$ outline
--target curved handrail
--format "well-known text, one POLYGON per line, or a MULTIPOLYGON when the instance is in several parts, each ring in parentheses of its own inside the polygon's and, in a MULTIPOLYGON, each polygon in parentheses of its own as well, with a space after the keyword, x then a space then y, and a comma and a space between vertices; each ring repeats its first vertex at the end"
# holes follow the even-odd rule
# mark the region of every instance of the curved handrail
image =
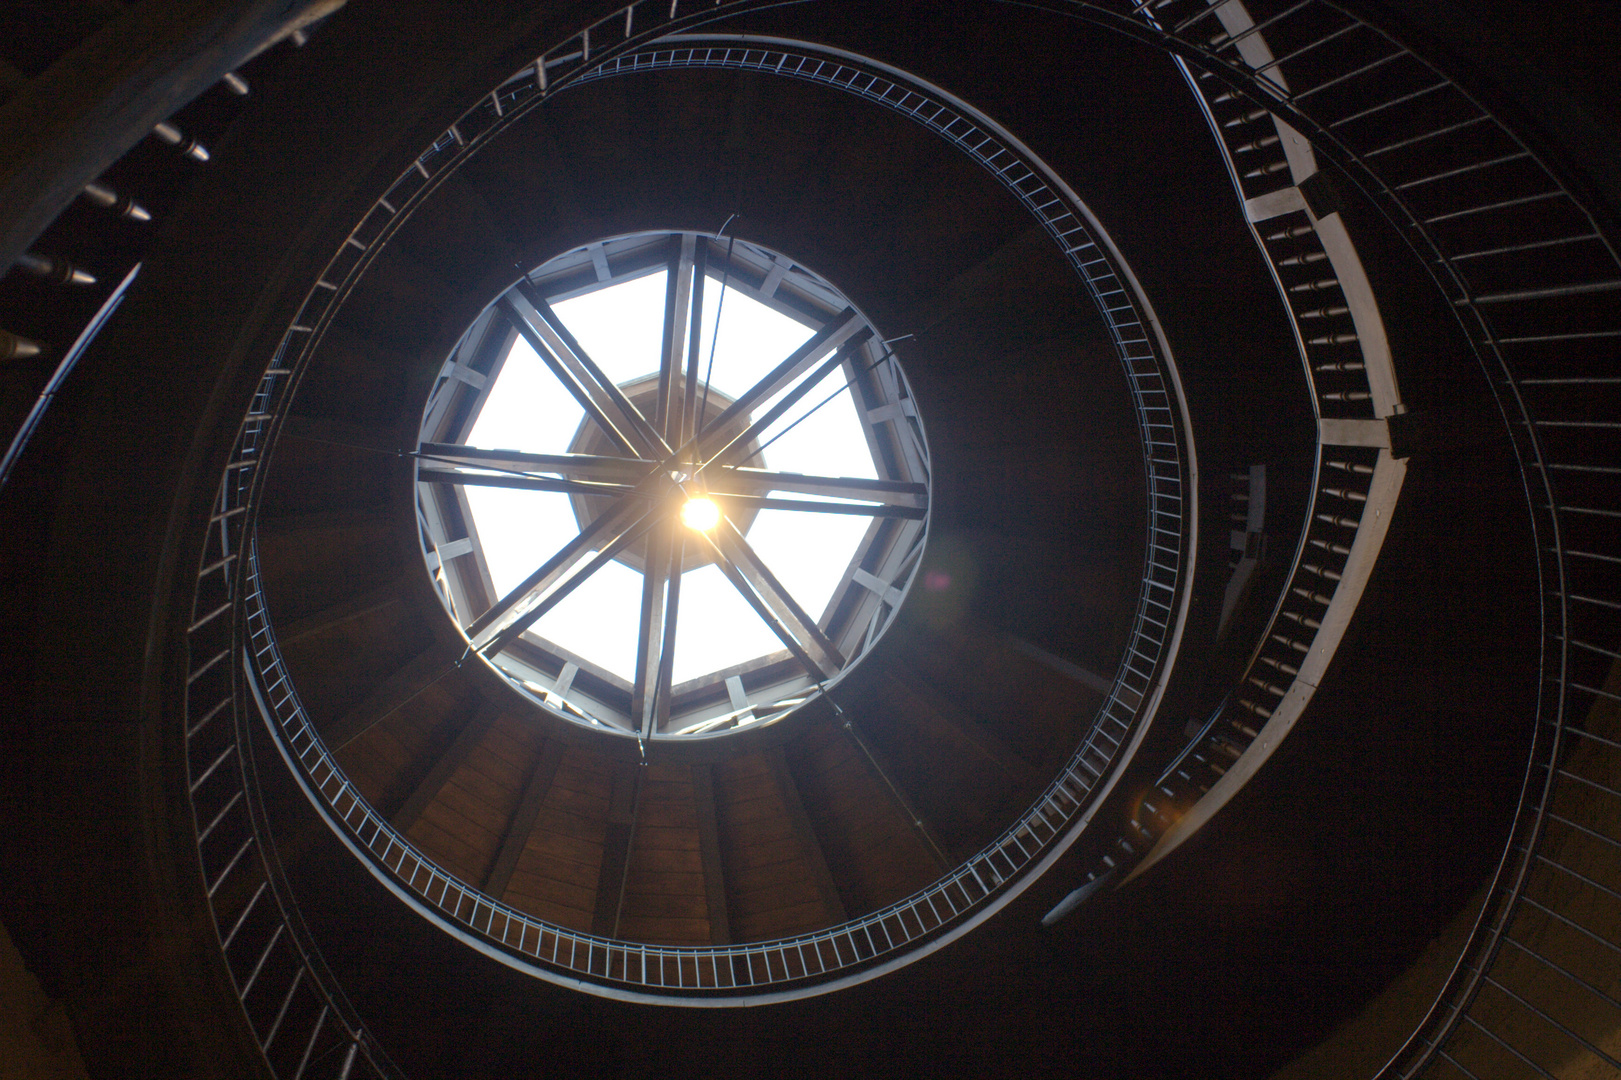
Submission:
MULTIPOLYGON (((1219 120, 1215 111, 1221 104, 1184 63, 1182 68, 1217 141, 1259 251, 1266 260, 1293 331, 1318 424, 1315 467, 1302 534, 1272 614, 1231 694, 1206 724, 1204 730, 1152 785, 1170 804, 1140 803, 1131 825, 1152 847, 1123 880, 1130 881, 1165 857, 1209 820, 1276 750, 1306 709, 1357 607, 1376 562, 1405 478, 1405 457, 1393 454, 1388 421, 1404 411, 1380 313, 1346 225, 1332 205, 1312 206, 1301 190, 1322 177, 1309 143, 1269 113, 1219 120), (1248 199, 1240 168, 1265 176, 1287 174, 1291 184, 1248 199), (1257 136, 1257 120, 1277 133, 1257 136)), ((1229 3, 1224 18, 1239 33, 1250 19, 1241 4, 1229 3)), ((1258 34, 1252 43, 1258 64, 1269 64, 1273 59, 1258 34)), ((1282 76, 1273 68, 1268 81, 1281 84, 1282 76)))
MULTIPOLYGON (((1382 316, 1351 237, 1330 195, 1311 145, 1286 123, 1178 59, 1178 64, 1213 134, 1258 251, 1268 267, 1295 341, 1318 432, 1302 530, 1271 613, 1231 691, 1132 807, 1126 829, 1086 874, 1086 881, 1045 917, 1049 924, 1066 915, 1106 876, 1128 883, 1168 856, 1216 815, 1276 751, 1306 710, 1358 606, 1379 554, 1405 478, 1405 454, 1392 452, 1389 422, 1404 413, 1382 316)), ((1229 0, 1216 15, 1227 32, 1243 36, 1243 57, 1276 92, 1288 85, 1242 2, 1229 0)), ((1156 29, 1158 17, 1139 5, 1133 13, 1156 29)))
POLYGON ((1621 473, 1613 444, 1590 438, 1621 428, 1621 406, 1601 396, 1618 379, 1612 356, 1595 351, 1621 337, 1621 311, 1576 304, 1621 289, 1621 263, 1616 244, 1546 152, 1520 135, 1442 64, 1414 52, 1395 35, 1336 0, 1250 2, 1254 15, 1247 29, 1226 28, 1219 16, 1237 5, 1181 0, 1116 6, 1061 0, 1049 5, 1160 45, 1309 139, 1404 237, 1453 311, 1489 382, 1518 457, 1537 551, 1543 605, 1538 714, 1507 842, 1463 951, 1424 1019, 1380 1071, 1380 1077, 1413 1077, 1439 1057, 1468 1075, 1465 1029, 1481 1035, 1499 1052, 1544 1072, 1514 1041, 1513 1024, 1530 1024, 1567 1052, 1607 1058, 1598 1038, 1588 1039, 1506 985, 1514 979, 1499 961, 1505 942, 1553 977, 1592 990, 1537 942, 1514 937, 1511 926, 1522 917, 1557 923, 1610 947, 1612 966, 1621 949, 1602 929, 1526 896, 1534 877, 1598 895, 1614 891, 1563 860, 1565 846, 1546 843, 1547 824, 1616 848, 1621 841, 1552 811, 1556 797, 1621 799, 1621 791, 1559 764, 1568 735, 1591 757, 1614 763, 1621 743, 1584 728, 1571 714, 1573 694, 1593 708, 1621 698, 1600 685, 1618 655, 1608 621, 1621 606, 1621 545, 1613 533, 1589 527, 1620 516, 1613 479, 1621 473), (1449 150, 1446 164, 1416 174, 1402 171, 1400 151, 1419 146, 1449 150), (1257 59, 1256 39, 1274 30, 1292 43, 1285 57, 1257 59), (1493 986, 1497 1012, 1480 1007, 1478 993, 1493 986), (1267 76, 1282 71, 1298 79, 1292 89, 1267 76), (1582 549, 1568 547, 1565 536, 1582 533, 1582 549))
MULTIPOLYGON (((819 82, 893 109, 936 132, 978 161, 1037 217, 1084 281, 1108 326, 1132 389, 1143 447, 1150 535, 1165 538, 1148 543, 1131 643, 1103 706, 1080 746, 1035 802, 991 844, 931 886, 882 910, 815 934, 749 945, 679 948, 644 946, 583 934, 524 914, 463 885, 431 863, 360 798, 314 731, 289 682, 257 592, 254 558, 245 559, 236 573, 253 648, 242 653, 243 677, 265 689, 266 719, 316 807, 383 882, 437 924, 495 957, 546 978, 616 997, 700 1005, 804 996, 876 976, 953 940, 1012 899, 1073 843, 1135 749, 1160 698, 1184 622, 1197 522, 1183 508, 1196 502, 1197 478, 1180 387, 1152 310, 1100 227, 1073 192, 1013 137, 944 92, 861 58, 789 42, 701 43, 678 39, 649 48, 603 53, 588 67, 588 33, 559 63, 578 61, 575 80, 658 66, 744 67, 819 82)), ((327 321, 391 233, 458 163, 523 112, 570 85, 544 57, 474 106, 416 160, 375 204, 319 277, 269 365, 242 427, 241 449, 227 470, 221 497, 243 510, 251 530, 261 474, 260 460, 327 321)))
MULTIPOLYGON (((1614 558, 1612 551, 1567 552, 1561 525, 1582 523, 1581 513, 1615 513, 1601 505, 1581 507, 1559 497, 1561 488, 1579 491, 1585 476, 1612 476, 1617 467, 1565 449, 1551 456, 1543 447, 1550 424, 1580 422, 1554 401, 1534 420, 1527 399, 1554 394, 1546 387, 1593 384, 1608 377, 1583 368, 1581 357, 1544 368, 1539 357, 1528 375, 1517 376, 1514 352, 1558 339, 1582 349, 1582 333, 1597 341, 1621 336, 1621 328, 1605 325, 1570 333, 1529 334, 1512 330, 1515 318, 1544 299, 1575 295, 1575 290, 1608 287, 1611 278, 1536 284, 1523 289, 1491 290, 1474 286, 1468 270, 1493 254, 1485 250, 1458 250, 1441 230, 1449 214, 1493 214, 1511 207, 1460 205, 1439 213, 1417 209, 1401 191, 1408 182, 1374 159, 1381 146, 1355 146, 1338 132, 1362 110, 1376 109, 1395 115, 1407 105, 1400 94, 1371 92, 1335 114, 1305 94, 1328 83, 1286 95, 1261 83, 1254 69, 1219 53, 1235 35, 1217 44, 1177 33, 1174 25, 1138 35, 1189 59, 1275 112, 1325 150, 1426 255, 1438 287, 1455 303, 1460 323, 1487 370, 1506 413, 1523 423, 1510 429, 1524 470, 1538 542, 1548 557, 1541 567, 1550 604, 1544 615, 1546 690, 1514 831, 1488 905, 1468 951, 1427 1024, 1387 1071, 1413 1076, 1434 1055, 1465 1013, 1521 896, 1534 858, 1546 858, 1537 847, 1550 798, 1561 780, 1552 763, 1566 733, 1600 746, 1604 741, 1574 725, 1567 716, 1571 692, 1591 701, 1608 698, 1582 670, 1583 650, 1603 658, 1614 655, 1602 642, 1582 642, 1572 633, 1573 613, 1591 606, 1614 611, 1621 596, 1605 578, 1593 587, 1574 585, 1594 567, 1574 560, 1614 558)), ((1620 270, 1610 243, 1540 152, 1528 148, 1448 74, 1339 5, 1322 0, 1268 6, 1257 25, 1335 16, 1343 19, 1306 38, 1316 43, 1331 34, 1357 36, 1364 32, 1390 45, 1389 56, 1348 53, 1366 64, 1413 66, 1434 74, 1433 90, 1409 83, 1406 92, 1452 95, 1525 150, 1525 158, 1552 183, 1545 193, 1529 192, 1513 197, 1566 207, 1590 225, 1585 235, 1547 237, 1524 230, 1502 249, 1512 254, 1565 243, 1597 245, 1620 270)), ((541 91, 591 58, 589 30, 570 46, 551 51, 535 65, 533 81, 541 91)), ((1091 4, 1053 3, 1120 29, 1122 12, 1091 4)), ((1359 72, 1349 67, 1333 78, 1354 89, 1359 72)), ((1185 18, 1202 15, 1203 4, 1181 3, 1185 18)), ((502 99, 500 90, 489 101, 499 117, 502 99)), ((1278 64, 1290 71, 1300 48, 1278 64)), ((294 332, 309 333, 313 327, 301 324, 294 332)), ((434 148, 442 153, 455 139, 434 148)))
POLYGON ((186 634, 183 753, 198 868, 225 970, 267 1065, 278 1075, 302 1076, 311 1065, 336 1057, 343 1076, 396 1077, 400 1073, 376 1044, 326 968, 282 876, 253 775, 251 715, 244 707, 250 690, 230 658, 247 646, 233 571, 243 552, 245 518, 223 493, 208 530, 186 634))

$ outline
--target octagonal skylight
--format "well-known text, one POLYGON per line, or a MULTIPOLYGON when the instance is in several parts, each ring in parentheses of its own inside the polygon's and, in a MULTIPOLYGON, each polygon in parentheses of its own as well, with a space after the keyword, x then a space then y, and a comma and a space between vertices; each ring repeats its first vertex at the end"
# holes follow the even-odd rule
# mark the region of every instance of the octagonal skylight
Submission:
POLYGON ((927 452, 899 360, 841 293, 778 253, 744 242, 679 232, 621 238, 569 252, 529 274, 478 319, 440 375, 425 412, 417 475, 424 553, 446 605, 476 651, 542 704, 579 721, 646 737, 720 732, 779 716, 838 680, 887 626, 919 560, 927 505, 927 452), (714 502, 720 518, 711 529, 693 529, 680 507, 694 499, 714 502))

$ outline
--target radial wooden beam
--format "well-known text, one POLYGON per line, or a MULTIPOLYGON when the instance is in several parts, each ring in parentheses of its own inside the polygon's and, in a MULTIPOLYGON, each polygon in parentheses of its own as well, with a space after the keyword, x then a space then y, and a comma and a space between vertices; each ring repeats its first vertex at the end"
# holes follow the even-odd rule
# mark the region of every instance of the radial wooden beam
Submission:
POLYGON ((634 518, 639 507, 627 497, 622 497, 516 587, 500 598, 465 629, 469 637, 476 640, 503 616, 531 596, 543 591, 599 545, 634 518))
POLYGON ((393 605, 405 603, 406 580, 403 575, 374 588, 278 626, 276 632, 278 643, 285 646, 393 605))
MULTIPOLYGON (((700 367, 702 356, 701 344, 705 285, 708 261, 708 242, 697 243, 694 258, 690 308, 694 315, 689 320, 689 337, 683 399, 678 413, 673 415, 667 439, 675 446, 685 446, 696 434, 699 422, 699 385, 703 374, 700 367)), ((717 326, 712 333, 719 333, 717 326)))
POLYGON ((540 811, 551 788, 565 750, 564 743, 549 738, 544 744, 526 783, 516 808, 506 827, 494 861, 482 886, 482 891, 498 899, 504 894, 538 818, 540 811))
MULTIPOLYGON (((923 485, 901 485, 894 482, 815 477, 767 473, 742 479, 705 473, 705 479, 718 481, 713 490, 726 493, 726 501, 734 506, 920 520, 926 516, 923 485), (836 502, 811 498, 786 499, 746 492, 751 487, 760 491, 783 491, 826 492, 838 499, 862 499, 863 503, 836 502)), ((647 498, 635 484, 641 477, 634 478, 631 483, 587 481, 515 471, 493 471, 481 467, 443 466, 422 463, 418 470, 418 482, 616 497, 629 495, 647 498)))
POLYGON ((806 812, 783 749, 779 746, 768 750, 765 756, 784 803, 791 828, 809 866, 811 878, 831 922, 842 923, 848 918, 844 902, 826 861, 822 845, 806 812))
POLYGON ((321 730, 321 736, 331 750, 338 750, 399 709, 453 668, 458 654, 452 645, 435 644, 408 661, 369 693, 359 704, 321 730))
MULTIPOLYGON (((536 596, 545 591, 544 596, 486 640, 476 642, 479 650, 490 656, 497 655, 600 568, 614 561, 620 553, 641 539, 655 525, 667 507, 660 505, 644 512, 618 530, 616 535, 582 567, 577 565, 587 552, 575 551, 575 557, 532 591, 536 596)), ((586 535, 583 531, 576 540, 586 535)))
POLYGON ((894 480, 819 476, 740 467, 710 468, 704 476, 711 490, 718 492, 795 492, 844 499, 855 499, 919 507, 926 506, 927 486, 918 482, 894 480))
POLYGON ((816 678, 832 677, 843 666, 844 660, 815 621, 780 583, 730 520, 723 518, 712 535, 701 534, 721 570, 779 638, 816 678))
MULTIPOLYGON (((638 496, 642 494, 657 494, 667 489, 670 480, 656 472, 643 479, 636 493, 619 496, 607 509, 516 587, 498 600, 466 628, 467 635, 483 648, 489 643, 486 633, 511 611, 543 593, 554 585, 593 551, 632 541, 626 539, 630 530, 643 523, 650 510, 650 500, 638 496)), ((500 631, 503 636, 514 637, 540 616, 529 609, 527 616, 521 616, 500 631)))
POLYGON ((643 768, 638 764, 631 763, 618 766, 615 771, 599 871, 591 933, 611 937, 617 936, 633 844, 643 768))
POLYGON ((926 510, 920 507, 879 504, 875 505, 842 503, 807 499, 787 499, 739 494, 726 496, 726 501, 736 508, 746 507, 761 510, 767 509, 844 515, 922 520, 926 515, 926 510))
POLYGON ((731 441, 726 449, 712 455, 716 464, 724 464, 728 459, 736 457, 740 449, 761 436, 804 396, 822 383, 827 377, 841 368, 872 336, 871 329, 865 328, 855 334, 829 359, 821 367, 787 391, 774 404, 751 423, 741 435, 731 441))
POLYGON ((486 701, 470 715, 453 739, 391 817, 391 822, 400 833, 407 832, 437 796, 453 774, 464 764, 475 747, 480 743, 499 714, 498 706, 486 701))
POLYGON ((671 554, 674 543, 673 522, 667 520, 659 523, 649 534, 646 547, 641 608, 630 712, 631 726, 645 738, 654 734, 657 717, 657 704, 662 699, 668 713, 669 684, 661 679, 665 671, 663 656, 672 644, 664 641, 666 631, 675 618, 668 608, 672 568, 678 575, 680 566, 671 567, 671 554))
POLYGON ((657 397, 652 423, 671 445, 678 445, 681 408, 676 378, 682 366, 687 338, 686 332, 692 307, 693 271, 696 243, 692 234, 671 236, 670 257, 668 262, 657 397))
POLYGON ((644 453, 646 449, 630 429, 628 417, 617 415, 611 403, 605 401, 601 388, 593 385, 588 377, 580 377, 567 366, 538 328, 544 325, 529 307, 509 294, 500 299, 502 314, 527 342, 563 387, 577 402, 601 433, 621 452, 634 456, 644 453))
POLYGON ((894 780, 891 772, 882 756, 861 733, 847 716, 842 729, 855 747, 858 757, 900 811, 910 823, 939 870, 944 873, 953 865, 928 822, 894 780))
POLYGON ((732 940, 724 870, 720 845, 712 766, 705 764, 692 765, 692 781, 697 812, 699 844, 712 944, 721 945, 730 944, 732 940))
POLYGON ((668 725, 673 703, 673 664, 677 639, 682 577, 681 568, 684 563, 686 530, 678 527, 672 522, 666 575, 667 579, 661 647, 650 733, 663 732, 668 725))
POLYGON ((763 559, 730 520, 723 518, 715 530, 719 548, 739 569, 775 615, 823 662, 831 664, 831 671, 843 666, 843 658, 825 635, 816 621, 780 582, 763 559))
POLYGON ((832 675, 834 669, 827 668, 810 654, 797 637, 784 626, 766 603, 753 589, 741 570, 718 549, 711 545, 710 550, 714 553, 716 565, 755 611, 767 626, 783 643, 791 654, 815 680, 832 675))
POLYGON ((913 672, 897 671, 893 664, 886 678, 900 691, 923 705, 942 727, 947 738, 969 747, 1002 771, 1019 787, 1039 787, 1043 779, 1035 766, 1011 749, 1004 741, 949 698, 929 686, 913 672))
POLYGON ((516 328, 610 438, 628 451, 660 461, 669 455, 671 448, 647 419, 584 350, 569 329, 527 279, 521 279, 512 293, 504 294, 501 302, 516 328))
POLYGON ((633 483, 645 476, 651 466, 641 459, 588 454, 541 454, 510 450, 478 448, 459 444, 423 442, 413 456, 420 460, 438 464, 507 469, 539 473, 551 473, 575 479, 633 483))
POLYGON ((519 474, 515 472, 499 472, 476 468, 448 467, 425 464, 419 467, 417 479, 423 483, 445 483, 469 486, 577 494, 613 496, 628 494, 634 489, 632 485, 576 480, 540 475, 519 474))

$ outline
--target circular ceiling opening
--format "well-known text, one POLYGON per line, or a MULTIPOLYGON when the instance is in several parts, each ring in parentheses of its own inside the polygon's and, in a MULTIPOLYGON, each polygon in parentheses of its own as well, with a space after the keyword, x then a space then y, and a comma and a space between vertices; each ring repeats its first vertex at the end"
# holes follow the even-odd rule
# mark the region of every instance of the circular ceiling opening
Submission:
POLYGON ((476 319, 440 372, 425 405, 417 450, 419 530, 425 562, 441 600, 475 651, 541 707, 588 727, 644 738, 717 735, 778 719, 830 687, 856 664, 889 625, 921 561, 929 503, 929 457, 921 423, 898 358, 871 323, 835 286, 783 254, 729 235, 660 231, 607 239, 560 254, 526 275, 476 319))
MULTIPOLYGON (((853 59, 712 49, 682 40, 648 54, 669 73, 546 98, 531 79, 507 81, 460 121, 443 145, 485 148, 413 203, 380 197, 391 249, 456 264, 443 295, 396 288, 415 258, 368 260, 280 408, 347 418, 377 412, 361 363, 417 389, 389 402, 387 452, 363 451, 291 422, 277 453, 278 509, 253 523, 266 554, 266 598, 390 575, 377 592, 409 593, 367 624, 364 653, 305 637, 284 666, 276 647, 246 657, 299 775, 363 862, 424 916, 489 955, 539 977, 610 996, 705 1005, 806 996, 883 974, 967 933, 1021 893, 1085 828, 1137 750, 1169 679, 1190 597, 1197 497, 1187 419, 1171 361, 1141 293, 1084 204, 1037 158, 968 107, 887 68, 853 82, 853 59), (673 132, 664 111, 726 125, 735 83, 761 83, 760 152, 738 163, 754 199, 734 222, 710 183, 685 191, 681 176, 706 176, 708 137, 679 136, 628 173, 604 118, 633 117, 649 132, 673 132), (352 457, 374 471, 344 476, 362 519, 418 546, 401 568, 375 545, 343 545, 344 570, 312 583, 275 519, 352 457), (844 149, 812 216, 799 191, 771 185, 780 150, 802 151, 807 122, 844 149), (601 211, 563 222, 535 202, 539 134, 579 148, 562 164, 601 211), (480 241, 448 201, 475 194, 500 225, 480 241), (1051 642, 1028 616, 1062 609, 1085 643, 1051 642), (899 197, 921 173, 952 195, 949 206, 899 197), (701 578, 738 614, 702 627, 701 578), (354 348, 380 317, 403 354, 354 348), (743 54, 759 70, 734 78, 692 66, 743 54), (443 604, 425 619, 416 598, 431 586, 443 604), (988 257, 996 287, 970 287, 988 257)), ((251 626, 275 639, 262 603, 251 626)))

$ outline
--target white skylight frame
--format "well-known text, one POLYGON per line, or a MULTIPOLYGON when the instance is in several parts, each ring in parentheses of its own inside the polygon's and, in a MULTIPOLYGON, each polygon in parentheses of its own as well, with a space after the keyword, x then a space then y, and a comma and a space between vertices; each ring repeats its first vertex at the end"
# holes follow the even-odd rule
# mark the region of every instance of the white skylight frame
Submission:
MULTIPOLYGON (((475 651, 541 708, 587 726, 645 738, 712 736, 779 719, 838 681, 872 647, 892 620, 916 571, 927 532, 929 459, 924 431, 899 362, 864 315, 824 279, 777 252, 740 240, 689 232, 641 234, 593 243, 551 260, 523 279, 481 314, 445 363, 427 401, 417 455, 419 525, 425 559, 445 605, 475 651), (772 512, 788 499, 852 504, 868 522, 823 611, 790 613, 779 585, 735 529, 706 547, 744 598, 774 619, 784 647, 672 686, 673 651, 660 648, 658 608, 679 602, 656 538, 646 541, 653 565, 666 567, 661 582, 644 589, 634 679, 629 680, 527 628, 535 606, 548 609, 595 560, 623 526, 612 520, 579 554, 519 600, 499 595, 468 499, 468 487, 492 485, 554 491, 609 481, 622 509, 631 485, 671 486, 651 473, 672 447, 690 443, 698 405, 682 406, 680 387, 695 373, 699 384, 714 346, 707 333, 695 345, 690 311, 723 292, 748 298, 798 322, 811 337, 791 375, 728 412, 738 417, 729 430, 749 428, 751 445, 770 444, 823 399, 826 381, 845 380, 876 479, 868 481, 788 474, 743 467, 709 445, 696 457, 710 462, 690 483, 715 485, 720 498, 748 496, 772 512), (474 450, 465 443, 514 348, 532 348, 556 375, 573 378, 580 404, 614 427, 620 453, 642 459, 628 471, 623 462, 474 450), (658 395, 650 420, 628 403, 563 325, 553 306, 651 274, 667 275, 660 373, 675 389, 658 395), (800 395, 784 410, 772 405, 800 395)), ((649 536, 681 529, 655 522, 649 536)), ((708 543, 686 531, 686 542, 708 543)))

